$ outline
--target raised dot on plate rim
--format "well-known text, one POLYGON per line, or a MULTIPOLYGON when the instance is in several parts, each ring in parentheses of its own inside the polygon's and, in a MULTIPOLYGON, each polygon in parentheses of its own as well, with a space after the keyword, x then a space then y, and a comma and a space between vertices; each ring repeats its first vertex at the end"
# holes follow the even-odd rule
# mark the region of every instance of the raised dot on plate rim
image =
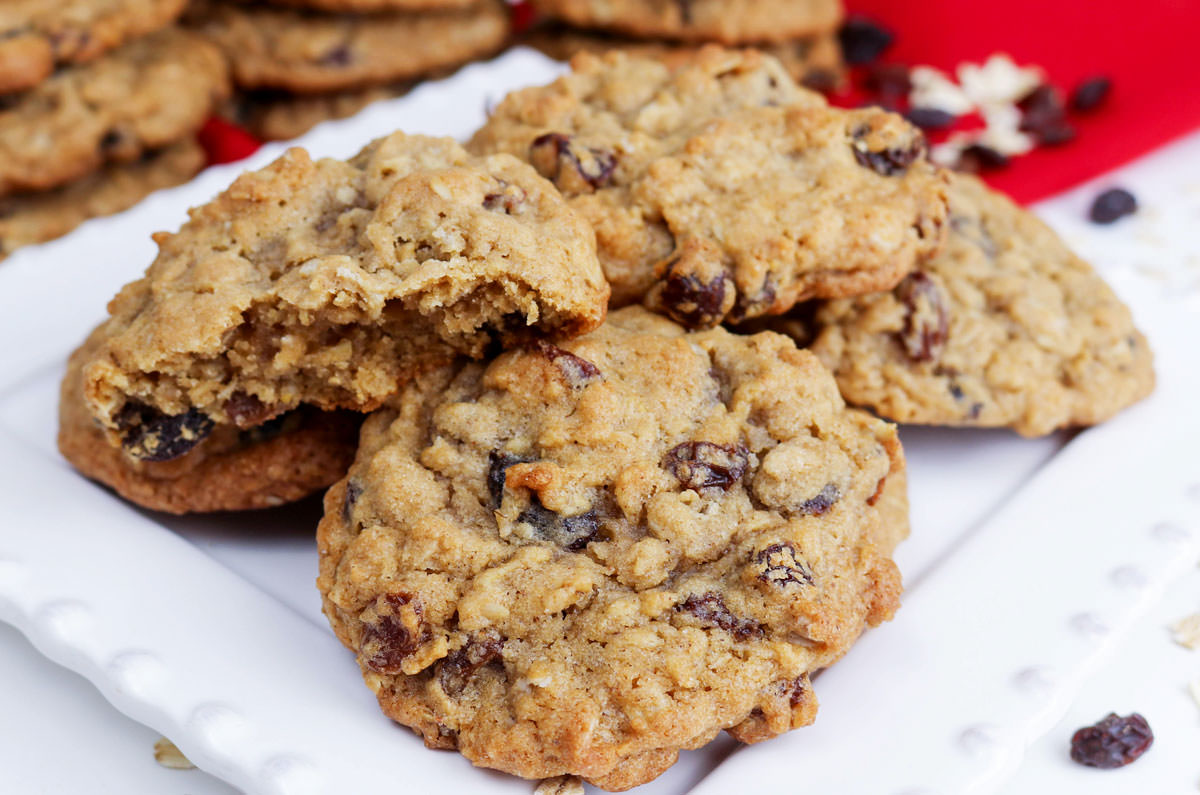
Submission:
POLYGON ((989 752, 998 745, 995 727, 985 724, 976 724, 966 728, 959 734, 958 745, 963 751, 975 755, 989 752))
POLYGON ((316 766, 307 758, 292 754, 284 754, 271 757, 260 768, 260 778, 267 787, 269 792, 291 795, 315 795, 323 791, 322 779, 316 766))
POLYGON ((1036 665, 1027 667, 1017 672, 1013 678, 1014 685, 1030 694, 1041 695, 1053 688, 1055 676, 1053 672, 1049 667, 1036 665))
POLYGON ((1111 573, 1110 577, 1113 583, 1120 587, 1139 590, 1145 588, 1149 582, 1146 575, 1135 566, 1126 565, 1115 568, 1111 573))
POLYGON ((1186 528, 1172 522, 1163 521, 1156 524, 1151 528, 1151 534, 1156 540, 1164 542, 1177 544, 1186 541, 1191 537, 1191 532, 1186 528))
POLYGON ((1106 635, 1109 631, 1107 624, 1094 614, 1086 612, 1077 614, 1070 619, 1070 627, 1081 634, 1094 637, 1106 635))

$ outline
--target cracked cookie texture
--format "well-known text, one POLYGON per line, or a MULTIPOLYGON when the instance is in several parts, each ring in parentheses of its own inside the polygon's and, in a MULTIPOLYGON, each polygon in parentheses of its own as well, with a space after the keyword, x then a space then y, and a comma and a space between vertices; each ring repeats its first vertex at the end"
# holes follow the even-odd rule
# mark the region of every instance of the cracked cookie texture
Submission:
POLYGON ((894 426, 845 406, 825 368, 781 334, 738 336, 721 329, 692 332, 636 306, 615 312, 598 330, 568 342, 536 341, 486 362, 457 363, 419 375, 364 425, 358 456, 347 477, 328 491, 318 534, 323 608, 339 638, 353 651, 385 714, 417 731, 431 747, 456 748, 474 763, 534 779, 576 774, 605 789, 627 789, 662 774, 682 749, 699 748, 725 729, 742 741, 755 742, 812 722, 817 707, 809 675, 839 659, 865 628, 892 617, 901 583, 890 553, 907 531, 902 455, 894 426))
POLYGON ((0 94, 28 89, 48 78, 57 66, 85 63, 116 47, 157 30, 171 23, 183 10, 187 0, 4 0, 0 5, 0 94))
POLYGON ((534 6, 547 16, 581 27, 617 31, 640 37, 657 37, 694 41, 714 41, 729 45, 777 42, 836 30, 842 20, 842 6, 840 0, 534 0, 534 6))
POLYGON ((148 153, 190 137, 201 127, 211 111, 230 91, 227 66, 218 48, 194 33, 170 28, 138 40, 85 65, 65 69, 34 88, 0 104, 0 195, 54 188, 87 175, 108 164, 134 162, 148 153))
POLYGON ((599 253, 617 305, 641 301, 691 328, 785 312, 802 299, 848 296, 890 288, 942 242, 946 209, 944 176, 928 161, 923 134, 896 115, 873 108, 849 111, 830 108, 818 93, 799 87, 777 60, 761 53, 705 47, 679 68, 613 51, 601 57, 582 54, 572 60, 572 72, 550 85, 517 91, 502 101, 469 145, 477 152, 503 151, 526 159, 551 180, 596 229, 599 253))
POLYGON ((951 180, 949 236, 944 251, 924 263, 893 291, 824 303, 814 314, 812 351, 831 368, 846 399, 894 421, 918 424, 1012 428, 1024 436, 1039 436, 1059 428, 1097 424, 1150 393, 1154 385, 1153 358, 1147 341, 1134 325, 1129 310, 1087 262, 1076 256, 1048 226, 973 176, 956 174, 951 180))
POLYGON ((495 53, 505 44, 510 30, 507 7, 499 0, 484 0, 469 7, 411 13, 398 11, 367 15, 311 13, 301 9, 214 0, 198 0, 187 10, 186 22, 209 37, 221 47, 230 61, 235 83, 247 89, 280 89, 302 94, 346 90, 419 77, 495 53))
POLYGON ((127 500, 150 509, 174 514, 270 508, 294 501, 325 488, 343 476, 354 458, 361 416, 348 412, 323 412, 303 407, 280 416, 260 427, 244 430, 232 425, 214 426, 206 437, 177 457, 156 461, 140 459, 113 445, 88 410, 83 397, 82 367, 104 342, 105 332, 100 328, 70 357, 60 393, 58 450, 81 474, 111 488, 127 500))
POLYGON ((608 289, 596 260, 592 230, 532 168, 506 155, 473 158, 451 139, 394 134, 371 143, 351 160, 312 160, 302 149, 291 149, 265 169, 244 174, 214 200, 190 211, 190 219, 178 232, 156 234, 160 253, 142 278, 128 285, 111 301, 102 344, 83 368, 85 397, 93 414, 131 454, 151 460, 176 457, 201 441, 214 425, 257 426, 304 404, 324 410, 372 411, 416 372, 462 355, 477 356, 534 332, 571 336, 592 329, 604 318, 608 289))

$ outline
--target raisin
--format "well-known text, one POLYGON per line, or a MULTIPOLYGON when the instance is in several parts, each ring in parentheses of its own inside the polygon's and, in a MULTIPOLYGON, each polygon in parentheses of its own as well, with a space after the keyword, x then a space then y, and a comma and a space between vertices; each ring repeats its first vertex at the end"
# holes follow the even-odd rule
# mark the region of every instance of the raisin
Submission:
POLYGON ((234 393, 225 403, 224 408, 230 419, 238 428, 245 429, 260 425, 278 414, 278 410, 268 406, 260 401, 256 396, 239 391, 234 393))
POLYGON ((567 195, 590 192, 605 187, 610 183, 616 168, 616 156, 609 151, 591 148, 576 144, 570 136, 559 133, 546 133, 535 139, 530 146, 529 161, 541 175, 552 181, 567 195))
POLYGON ((352 53, 349 46, 344 43, 336 46, 328 50, 319 58, 317 62, 322 65, 329 66, 346 66, 350 64, 352 60, 352 53))
POLYGON ((748 464, 748 450, 742 445, 725 445, 700 441, 692 441, 677 445, 668 452, 663 466, 675 476, 684 488, 698 491, 705 488, 718 488, 726 491, 744 475, 748 464))
POLYGON ((860 65, 875 61, 890 47, 894 40, 892 33, 874 22, 863 17, 854 17, 847 21, 837 33, 846 62, 853 65, 860 65))
POLYGON ((180 415, 167 415, 145 404, 128 402, 114 419, 121 433, 123 449, 132 457, 147 461, 158 462, 175 459, 187 453, 210 434, 214 426, 213 421, 206 415, 193 408, 180 415))
POLYGON ((905 114, 906 120, 918 127, 928 130, 934 130, 943 129, 953 124, 956 118, 953 114, 936 108, 914 107, 905 114))
POLYGON ((574 388, 582 388, 600 375, 599 369, 592 363, 572 353, 540 339, 534 341, 531 346, 534 351, 553 362, 565 378, 568 384, 574 388))
POLYGON ((768 273, 759 291, 753 294, 741 293, 737 296, 733 307, 729 314, 729 319, 735 323, 739 323, 749 318, 761 316, 767 312, 775 302, 777 293, 773 274, 768 273))
POLYGON ((984 144, 975 143, 964 148, 960 153, 955 169, 969 173, 976 173, 1007 168, 1011 162, 1008 156, 984 144))
POLYGON ((353 510, 357 502, 363 491, 363 487, 361 482, 354 478, 349 478, 344 494, 344 499, 341 514, 344 522, 348 524, 351 522, 353 510))
POLYGON ((580 515, 564 517, 544 506, 536 495, 532 495, 529 506, 518 516, 517 521, 529 524, 533 527, 538 538, 552 543, 568 551, 579 552, 585 550, 588 543, 595 539, 599 531, 599 523, 595 510, 590 510, 580 515))
POLYGON ((494 508, 499 508, 502 502, 503 494, 506 484, 506 473, 509 467, 519 463, 527 463, 529 459, 498 451, 492 451, 489 455, 489 464, 487 474, 487 487, 494 508))
POLYGON ((1150 748, 1154 739, 1152 730, 1143 716, 1135 712, 1125 717, 1111 713, 1095 724, 1079 729, 1072 737, 1070 755, 1075 762, 1086 766, 1107 769, 1120 768, 1135 761, 1150 748))
POLYGON ((810 569, 799 559, 793 546, 785 541, 768 546, 755 555, 755 563, 763 569, 758 575, 758 580, 783 588, 790 584, 803 586, 814 584, 814 578, 810 569))
POLYGON ((906 308, 905 326, 899 336, 906 353, 914 361, 932 361, 940 356, 948 337, 948 316, 944 298, 936 283, 923 271, 915 271, 902 281, 895 292, 897 298, 906 308))
POLYGON ((689 613, 701 622, 718 628, 729 633, 738 641, 760 638, 765 634, 762 626, 753 620, 736 616, 730 612, 720 594, 714 591, 709 591, 701 595, 691 594, 681 603, 676 605, 676 609, 689 613))
POLYGON ((680 12, 681 23, 685 25, 689 25, 693 23, 692 6, 692 0, 674 0, 680 12))
POLYGON ((430 628, 424 619, 423 605, 417 596, 404 592, 385 594, 377 599, 375 605, 375 618, 364 623, 361 651, 365 666, 376 672, 386 674, 402 673, 402 662, 431 638, 430 628))
POLYGON ((513 185, 504 180, 499 180, 499 190, 485 195, 483 202, 483 207, 491 211, 501 211, 510 215, 518 213, 522 208, 528 197, 526 191, 519 186, 513 185))
POLYGON ((677 260, 668 265, 658 299, 666 313, 678 323, 692 329, 709 328, 718 324, 724 316, 728 277, 728 272, 722 271, 711 281, 706 282, 693 273, 679 273, 676 268, 677 260))
POLYGON ((870 150, 864 138, 870 131, 869 127, 863 126, 854 131, 852 135, 856 139, 851 146, 856 160, 859 165, 870 169, 883 176, 895 176, 904 174, 911 165, 925 154, 926 148, 924 137, 918 134, 910 146, 903 148, 892 148, 876 151, 870 150))
POLYGON ((439 665, 438 678, 444 692, 453 696, 461 693, 477 670, 495 660, 500 656, 504 643, 503 637, 494 629, 488 629, 470 637, 463 647, 449 654, 439 665))
POLYGON ((1097 76, 1085 80, 1078 85, 1072 93, 1070 101, 1071 109, 1079 113, 1088 113, 1096 109, 1104 103, 1111 92, 1112 82, 1110 78, 1102 76, 1097 76))
POLYGON ((829 483, 814 497, 805 501, 797 508, 796 512, 802 515, 823 515, 841 498, 840 490, 835 484, 829 483))
POLYGON ((1119 188, 1113 188, 1102 193, 1096 198, 1091 207, 1089 213, 1090 220, 1099 224, 1111 224, 1123 217, 1135 213, 1138 207, 1136 199, 1129 191, 1119 188))
POLYGON ((1034 135, 1042 145, 1058 145, 1072 140, 1075 136, 1074 130, 1066 120, 1064 106, 1059 91, 1052 86, 1044 84, 1036 88, 1019 101, 1018 105, 1022 112, 1022 117, 1019 129, 1034 135))
POLYGON ((801 80, 801 85, 808 89, 826 94, 832 93, 838 87, 838 77, 836 73, 825 69, 817 68, 810 68, 804 75, 801 80))

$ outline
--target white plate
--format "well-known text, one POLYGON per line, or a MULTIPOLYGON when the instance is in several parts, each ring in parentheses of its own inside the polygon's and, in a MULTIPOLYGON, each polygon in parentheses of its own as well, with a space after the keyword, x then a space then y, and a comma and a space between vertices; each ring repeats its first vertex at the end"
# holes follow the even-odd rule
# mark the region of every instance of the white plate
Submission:
MULTIPOLYGON (((736 791, 751 774, 757 785, 787 787, 802 765, 806 790, 816 792, 993 791, 1018 768, 1023 750, 1065 715, 1073 697, 1175 577, 1200 554, 1196 517, 1200 478, 1193 452, 1198 442, 1197 265, 1190 236, 1200 197, 1177 164, 1200 164, 1200 136, 1122 172, 1120 179, 1151 205, 1136 219, 1102 231, 1077 222, 1086 189, 1041 208, 1104 272, 1133 306, 1156 351, 1160 385, 1153 397, 1110 423, 1070 439, 1062 434, 1031 442, 1005 432, 904 429, 903 437, 910 461, 914 534, 898 554, 909 592, 896 621, 872 632, 815 686, 823 706, 816 726, 743 751, 727 739, 685 756, 675 768, 639 793, 736 791)), ((249 793, 529 792, 529 783, 473 768, 456 754, 426 751, 412 734, 382 718, 352 659, 326 627, 314 589, 316 501, 265 513, 176 519, 137 510, 76 475, 54 451, 56 387, 67 354, 102 315, 104 301, 152 259, 149 231, 179 226, 187 207, 208 199, 245 167, 259 167, 281 151, 276 145, 237 166, 212 169, 187 186, 161 193, 119 217, 91 222, 58 242, 19 252, 0 268, 0 331, 4 366, 0 376, 0 618, 16 625, 47 655, 89 678, 117 708, 172 738, 196 764, 249 793)), ((346 155, 391 129, 465 136, 482 121, 485 105, 515 86, 547 81, 560 67, 528 51, 516 51, 346 120, 322 125, 300 141, 316 155, 346 155)), ((1186 759, 1175 768, 1181 782, 1196 776, 1186 759)), ((1034 754, 1029 764, 1058 764, 1053 754, 1034 754)))

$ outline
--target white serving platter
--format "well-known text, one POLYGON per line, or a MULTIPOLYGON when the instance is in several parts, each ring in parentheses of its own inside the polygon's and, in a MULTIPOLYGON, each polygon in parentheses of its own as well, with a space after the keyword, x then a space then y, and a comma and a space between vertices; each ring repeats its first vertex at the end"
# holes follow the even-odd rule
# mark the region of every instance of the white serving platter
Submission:
MULTIPOLYGON (((1081 691, 1129 655, 1128 638, 1141 636, 1164 591, 1200 559, 1200 416, 1194 405, 1200 386, 1200 260, 1194 229, 1200 218, 1200 135, 1109 176, 1134 190, 1145 205, 1139 216, 1106 230, 1080 220, 1095 186, 1087 186, 1038 208, 1129 300, 1156 353, 1159 386, 1153 397, 1102 427, 1030 441, 1006 432, 905 428, 915 532, 897 555, 908 589, 897 620, 871 632, 814 686, 823 706, 815 726, 746 750, 725 739, 685 756, 666 776, 636 791, 650 795, 742 791, 746 783, 794 792, 799 769, 807 792, 956 794, 1000 791, 1007 781, 1056 781, 1054 793, 1092 780, 1052 749, 1081 691)), ((154 257, 149 231, 177 228, 189 207, 209 199, 243 169, 262 166, 283 149, 272 145, 240 165, 210 169, 189 185, 160 193, 120 216, 90 222, 60 241, 19 252, 0 267, 0 621, 15 625, 46 655, 91 680, 117 709, 173 739, 198 766, 247 793, 530 792, 530 783, 473 768, 456 754, 426 751, 414 735, 382 718, 353 661, 327 628, 314 586, 316 501, 255 514, 176 518, 140 511, 74 473, 54 449, 57 386, 67 354, 103 315, 105 301, 154 257)), ((344 156, 391 129, 465 137, 483 120, 486 107, 512 88, 549 81, 562 67, 530 51, 518 50, 340 122, 322 125, 299 141, 316 155, 344 156)), ((1196 755, 1160 751, 1119 774, 1129 781, 1143 768, 1187 791, 1200 774, 1196 755)), ((1200 726, 1180 709, 1169 725, 1154 723, 1167 750, 1200 746, 1200 726)), ((1153 667, 1176 651, 1164 637, 1139 645, 1140 664, 1153 667)), ((1137 709, 1123 693, 1113 693, 1111 709, 1137 709)))

